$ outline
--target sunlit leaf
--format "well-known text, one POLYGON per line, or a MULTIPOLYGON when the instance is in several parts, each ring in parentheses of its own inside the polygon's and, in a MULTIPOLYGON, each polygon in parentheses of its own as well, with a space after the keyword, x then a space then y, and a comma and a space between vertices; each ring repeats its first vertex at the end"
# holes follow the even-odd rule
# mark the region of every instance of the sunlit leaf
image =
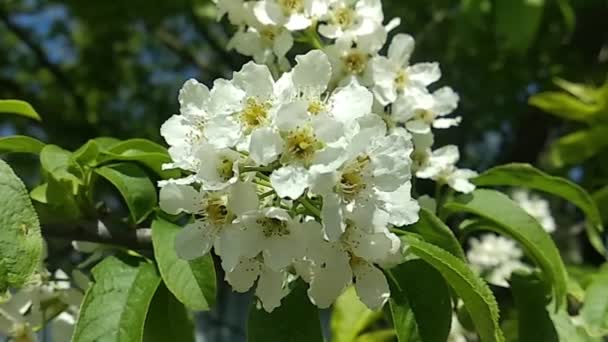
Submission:
POLYGON ((30 104, 24 101, 18 100, 0 100, 0 113, 6 113, 15 114, 30 118, 41 122, 41 117, 30 104))
POLYGON ((10 136, 0 138, 0 153, 29 153, 38 154, 42 150, 45 145, 44 143, 36 139, 26 136, 10 136))
POLYGON ((382 317, 382 313, 373 311, 369 309, 362 303, 357 295, 354 287, 349 287, 344 293, 340 295, 334 304, 330 323, 332 340, 336 342, 353 342, 363 331, 382 317))

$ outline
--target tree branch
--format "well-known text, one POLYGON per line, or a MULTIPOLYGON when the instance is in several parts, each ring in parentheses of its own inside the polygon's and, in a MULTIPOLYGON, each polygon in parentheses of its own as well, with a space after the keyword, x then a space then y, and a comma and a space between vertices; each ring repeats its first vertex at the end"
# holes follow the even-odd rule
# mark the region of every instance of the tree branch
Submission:
POLYGON ((102 221, 93 221, 89 222, 85 222, 69 227, 62 225, 58 225, 50 224, 42 226, 42 233, 45 237, 49 238, 110 244, 140 250, 148 250, 152 248, 151 229, 147 228, 131 229, 125 227, 111 228, 102 221))
POLYGON ((71 94, 74 99, 76 105, 79 110, 84 111, 86 108, 84 99, 79 94, 72 82, 58 65, 52 63, 41 47, 36 43, 28 31, 20 27, 13 22, 8 14, 4 9, 0 7, 0 21, 22 42, 30 49, 42 67, 48 70, 54 77, 62 88, 71 94))

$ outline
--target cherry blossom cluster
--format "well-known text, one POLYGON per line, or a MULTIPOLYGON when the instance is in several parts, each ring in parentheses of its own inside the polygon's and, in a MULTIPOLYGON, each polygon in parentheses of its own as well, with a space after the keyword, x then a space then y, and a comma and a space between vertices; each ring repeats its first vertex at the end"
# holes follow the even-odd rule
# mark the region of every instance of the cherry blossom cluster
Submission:
POLYGON ((220 258, 226 281, 238 292, 248 291, 257 284, 255 292, 265 310, 270 311, 279 306, 293 279, 299 278, 309 284, 308 296, 315 305, 326 309, 349 286, 354 284, 361 301, 372 309, 380 309, 390 296, 388 283, 380 267, 393 265, 402 261, 404 245, 392 229, 414 223, 418 220, 419 203, 412 195, 412 177, 431 179, 462 192, 470 192, 475 188, 468 180, 475 172, 456 168, 458 150, 454 145, 433 150, 433 128, 447 128, 458 124, 460 119, 445 117, 457 107, 458 96, 447 86, 431 92, 426 88, 441 78, 437 63, 408 64, 415 44, 412 37, 400 33, 393 38, 386 57, 379 54, 397 20, 385 25, 380 0, 265 0, 261 1, 217 0, 219 18, 225 17, 238 28, 229 46, 254 59, 228 79, 217 79, 211 88, 189 79, 179 92, 180 113, 172 116, 161 128, 173 161, 164 167, 185 170, 185 177, 160 182, 160 206, 165 212, 175 215, 187 214, 189 221, 176 237, 175 246, 178 256, 187 260, 199 258, 213 250, 220 258), (315 49, 293 58, 287 54, 295 42, 307 43, 315 49))

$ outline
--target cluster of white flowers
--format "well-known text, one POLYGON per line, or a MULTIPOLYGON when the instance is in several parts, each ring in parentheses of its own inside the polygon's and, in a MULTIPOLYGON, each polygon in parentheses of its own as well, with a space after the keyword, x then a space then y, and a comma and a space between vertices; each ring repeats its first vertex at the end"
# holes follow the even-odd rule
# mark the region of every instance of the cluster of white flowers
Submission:
POLYGON ((471 192, 475 188, 468 180, 476 173, 454 167, 459 157, 456 146, 449 146, 432 151, 432 128, 445 128, 458 124, 459 119, 444 118, 457 107, 458 97, 449 87, 430 92, 426 87, 440 78, 437 63, 408 64, 415 43, 409 35, 395 35, 386 57, 378 55, 395 23, 385 26, 380 0, 217 0, 220 18, 225 15, 239 29, 230 43, 236 50, 254 58, 229 80, 217 79, 211 89, 195 80, 187 80, 179 94, 180 114, 172 116, 161 128, 173 162, 164 167, 188 171, 187 177, 160 182, 160 207, 169 214, 188 213, 192 219, 176 238, 175 246, 179 257, 190 260, 203 256, 212 249, 220 256, 227 280, 237 292, 248 291, 257 281, 256 294, 266 311, 274 310, 287 293, 290 280, 299 277, 309 284, 308 296, 321 309, 330 306, 346 287, 353 283, 362 302, 372 309, 380 309, 390 295, 387 281, 379 266, 400 263, 404 246, 390 228, 412 224, 418 220, 419 203, 411 197, 412 175, 446 184, 461 192, 471 192), (286 55, 295 41, 306 41, 317 48, 295 58, 293 68, 286 55))
MULTIPOLYGON (((527 269, 530 267, 522 262, 523 252, 514 240, 506 237, 496 235, 492 233, 486 233, 477 238, 470 238, 470 248, 467 253, 467 257, 473 268, 481 274, 489 282, 496 285, 507 287, 509 286, 508 281, 511 275, 514 271, 527 269)), ((528 192, 524 190, 515 190, 511 196, 528 214, 536 219, 546 232, 551 233, 555 232, 556 226, 555 221, 551 214, 548 202, 537 195, 528 192)))
POLYGON ((5 302, 0 304, 0 335, 10 336, 14 341, 37 341, 35 333, 43 327, 49 328, 52 340, 61 341, 69 340, 76 321, 77 312, 83 297, 82 291, 71 287, 70 277, 61 269, 56 270, 52 276, 44 268, 31 283, 23 289, 11 295, 5 302))

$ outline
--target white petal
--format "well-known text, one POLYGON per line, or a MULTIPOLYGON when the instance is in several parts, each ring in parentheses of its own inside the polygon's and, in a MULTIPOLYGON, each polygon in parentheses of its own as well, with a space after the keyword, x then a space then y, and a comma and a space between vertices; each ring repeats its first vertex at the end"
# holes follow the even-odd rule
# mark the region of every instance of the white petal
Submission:
POLYGON ((239 216, 250 211, 258 209, 259 199, 256 190, 257 188, 255 184, 247 182, 238 182, 230 187, 230 194, 227 206, 230 212, 234 213, 235 215, 239 216))
POLYGON ((169 214, 176 215, 182 212, 195 213, 199 210, 201 204, 202 198, 199 192, 190 186, 171 183, 167 183, 160 189, 159 196, 159 205, 162 210, 169 214))
POLYGON ((166 121, 162 125, 160 131, 161 135, 170 146, 183 145, 188 134, 193 131, 194 127, 184 116, 180 115, 173 115, 166 121))
POLYGON ((355 287, 358 295, 362 302, 372 310, 380 310, 390 296, 390 290, 386 279, 382 271, 370 264, 364 263, 356 263, 353 267, 353 272, 356 278, 355 287))
POLYGON ((218 149, 234 147, 239 141, 242 135, 242 127, 233 117, 219 117, 216 117, 209 121, 208 125, 205 130, 204 133, 208 143, 218 149))
POLYGON ((309 298, 314 304, 320 308, 328 308, 335 300, 352 281, 352 272, 349 263, 349 259, 346 253, 330 244, 324 243, 313 255, 322 259, 317 261, 317 265, 314 269, 313 274, 308 291, 309 298))
POLYGON ((441 118, 435 119, 433 123, 433 127, 439 129, 444 129, 456 126, 458 126, 462 120, 460 116, 455 118, 441 118))
POLYGON ((271 184, 279 197, 286 198, 296 199, 302 195, 305 190, 310 184, 310 176, 307 170, 303 166, 287 165, 273 172, 270 177, 271 184))
POLYGON ((419 63, 414 65, 407 68, 407 72, 409 80, 425 87, 439 80, 441 76, 441 72, 438 63, 419 63))
POLYGON ((334 193, 330 193, 323 197, 322 220, 326 238, 332 241, 337 241, 345 231, 345 225, 343 216, 341 200, 338 195, 334 193))
POLYGON ((293 37, 289 31, 285 30, 281 30, 280 34, 276 37, 273 46, 273 50, 276 56, 281 57, 286 55, 289 50, 293 47, 293 37))
POLYGON ((262 247, 261 243, 262 237, 262 233, 254 222, 246 221, 240 224, 237 223, 224 226, 220 231, 215 246, 216 253, 221 256, 222 262, 222 268, 229 273, 238 263, 241 258, 252 258, 258 255, 262 247))
POLYGON ((469 193, 475 190, 475 185, 468 180, 477 176, 477 174, 475 171, 466 169, 457 169, 451 176, 448 180, 448 185, 455 190, 462 193, 469 193))
POLYGON ((240 71, 234 74, 233 81, 234 85, 244 90, 248 96, 256 97, 260 101, 265 101, 273 94, 274 82, 271 73, 266 65, 258 65, 253 62, 249 62, 244 65, 240 71))
POLYGON ((426 134, 430 132, 431 128, 429 124, 424 121, 420 120, 411 120, 406 123, 406 127, 410 132, 420 134, 426 134))
POLYGON ((331 65, 327 56, 325 53, 319 50, 312 50, 306 54, 297 56, 296 61, 297 63, 293 70, 293 82, 296 87, 304 91, 312 90, 317 94, 323 93, 327 87, 332 72, 331 69, 331 65))
MULTIPOLYGON (((383 207, 390 216, 389 222, 396 226, 402 226, 412 224, 418 221, 418 215, 420 208, 420 206, 417 201, 411 198, 411 182, 407 182, 394 192, 379 192, 378 195, 380 199, 384 202, 383 207)), ((423 195, 419 200, 423 198, 423 195)))
POLYGON ((373 101, 373 95, 364 87, 355 81, 350 83, 345 87, 337 91, 331 98, 332 106, 332 110, 331 112, 338 121, 345 122, 355 121, 358 118, 371 113, 373 101))
POLYGON ((260 300, 265 311, 270 312, 281 305, 281 299, 285 297, 288 293, 283 285, 285 278, 283 272, 278 271, 274 271, 268 268, 264 267, 263 268, 259 278, 256 290, 256 295, 260 300))
POLYGON ((178 257, 185 260, 192 260, 200 257, 208 253, 214 242, 216 235, 216 231, 211 226, 199 221, 195 221, 194 223, 186 225, 182 230, 180 230, 176 236, 174 244, 178 257))
POLYGON ((206 104, 210 96, 210 92, 208 88, 194 79, 187 80, 179 91, 178 99, 180 106, 180 111, 182 114, 203 115, 206 104))
POLYGON ((452 112, 457 108, 459 100, 458 94, 453 91, 450 87, 442 87, 434 92, 432 95, 435 100, 435 105, 433 109, 435 113, 436 113, 440 116, 446 115, 452 112))
POLYGON ((238 263, 234 269, 230 272, 226 272, 225 279, 231 286, 235 291, 240 292, 247 292, 253 285, 255 281, 261 273, 261 269, 262 265, 254 259, 241 259, 238 263))
POLYGON ((250 157, 257 165, 267 165, 275 161, 279 155, 283 152, 284 144, 282 137, 278 132, 269 127, 265 127, 256 130, 252 133, 249 148, 250 157))
POLYGON ((393 39, 389 47, 388 57, 391 61, 400 66, 404 66, 409 64, 409 60, 415 46, 415 42, 413 38, 409 35, 405 34, 397 34, 393 39))
POLYGON ((311 25, 312 21, 307 17, 305 15, 296 13, 297 14, 292 14, 288 19, 287 23, 285 25, 286 28, 291 31, 295 31, 302 30, 307 28, 311 25))
POLYGON ((388 257, 393 246, 393 236, 388 233, 367 233, 360 229, 352 225, 345 233, 344 240, 350 247, 351 252, 362 259, 372 262, 380 262, 388 257))
POLYGON ((279 130, 286 132, 296 128, 306 121, 307 121, 309 117, 308 112, 308 103, 305 101, 294 101, 283 105, 278 110, 275 123, 279 130))
POLYGON ((228 115, 240 111, 243 106, 242 102, 246 94, 244 91, 234 86, 231 82, 224 79, 219 79, 215 81, 210 94, 209 109, 212 115, 228 115))

